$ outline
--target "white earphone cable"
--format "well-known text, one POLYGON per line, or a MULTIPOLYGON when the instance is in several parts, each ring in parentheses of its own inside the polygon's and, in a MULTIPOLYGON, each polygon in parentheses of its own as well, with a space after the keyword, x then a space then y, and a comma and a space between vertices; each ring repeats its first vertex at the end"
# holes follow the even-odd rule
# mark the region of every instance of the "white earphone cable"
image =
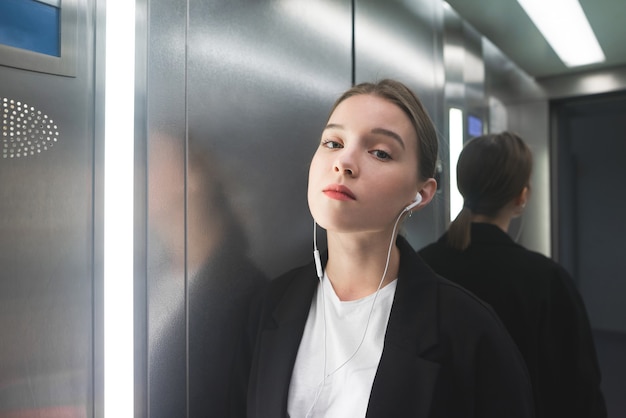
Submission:
MULTIPOLYGON (((323 377, 322 381, 318 384, 318 388, 313 403, 304 417, 309 417, 321 394, 327 378, 332 376, 352 360, 357 354, 364 342, 373 312, 375 304, 389 267, 391 253, 398 224, 403 214, 407 212, 405 208, 397 218, 394 224, 388 249, 385 266, 382 276, 374 296, 367 320, 363 335, 358 345, 352 355, 334 370, 330 373, 326 373, 327 362, 326 319, 326 313, 324 292, 322 280, 323 278, 323 272, 321 268, 321 263, 316 262, 317 271, 320 282, 320 290, 322 293, 322 303, 324 327, 324 358, 323 377)), ((314 220, 314 253, 315 257, 319 258, 319 252, 317 248, 316 229, 316 224, 314 220)))

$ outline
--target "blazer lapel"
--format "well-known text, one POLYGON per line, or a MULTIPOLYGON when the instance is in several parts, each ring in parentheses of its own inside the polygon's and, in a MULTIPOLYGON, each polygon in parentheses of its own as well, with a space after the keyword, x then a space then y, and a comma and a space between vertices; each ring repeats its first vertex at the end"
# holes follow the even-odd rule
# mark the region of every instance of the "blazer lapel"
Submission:
POLYGON ((367 418, 404 416, 419 417, 428 417, 440 365, 421 356, 438 343, 437 332, 437 284, 433 273, 419 258, 407 242, 401 236, 397 241, 401 251, 401 262, 395 297, 386 332, 384 348, 372 389, 367 414, 367 418))
POLYGON ((286 410, 288 393, 292 372, 311 303, 318 281, 315 275, 315 268, 312 264, 310 268, 305 268, 291 283, 278 304, 273 314, 273 322, 269 324, 262 330, 260 338, 258 379, 256 383, 259 404, 255 409, 260 412, 258 416, 270 418, 285 417, 287 414, 286 410))

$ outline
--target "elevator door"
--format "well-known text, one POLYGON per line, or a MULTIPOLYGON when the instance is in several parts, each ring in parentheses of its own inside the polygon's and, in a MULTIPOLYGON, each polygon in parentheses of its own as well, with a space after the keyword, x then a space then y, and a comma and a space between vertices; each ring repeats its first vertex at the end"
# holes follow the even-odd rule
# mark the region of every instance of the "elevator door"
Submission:
POLYGON ((624 238, 626 231, 624 216, 626 205, 623 182, 626 177, 626 119, 626 93, 621 93, 562 102, 555 105, 554 112, 558 135, 556 150, 557 162, 556 185, 558 192, 552 199, 557 197, 554 224, 558 224, 558 259, 574 275, 588 311, 594 334, 595 343, 602 374, 602 388, 610 417, 626 416, 626 402, 623 396, 623 388, 626 383, 626 318, 626 261, 623 256, 626 249, 624 238))
POLYGON ((559 259, 574 275, 588 310, 593 328, 611 331, 626 332, 626 260, 623 255, 626 251, 626 223, 624 219, 626 204, 623 183, 626 176, 626 118, 626 93, 617 95, 601 96, 560 103, 556 107, 558 134, 558 171, 557 175, 558 211, 554 211, 559 228, 559 259))

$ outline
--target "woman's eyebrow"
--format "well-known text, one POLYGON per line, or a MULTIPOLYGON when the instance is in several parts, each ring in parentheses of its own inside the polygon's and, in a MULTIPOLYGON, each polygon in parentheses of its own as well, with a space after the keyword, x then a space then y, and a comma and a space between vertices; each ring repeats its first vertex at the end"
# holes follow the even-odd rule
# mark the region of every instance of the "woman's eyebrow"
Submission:
POLYGON ((332 123, 328 123, 324 129, 324 130, 331 129, 344 129, 343 125, 332 123))
POLYGON ((380 134, 382 134, 391 138, 395 140, 401 145, 404 150, 405 146, 405 145, 401 137, 401 136, 394 132, 387 129, 381 128, 375 128, 371 130, 371 133, 380 134))
MULTIPOLYGON (((389 137, 395 140, 400 144, 403 149, 405 149, 405 145, 400 135, 390 130, 383 128, 373 128, 370 132, 374 134, 381 134, 389 137)), ((343 130, 344 126, 340 124, 330 123, 326 125, 324 130, 331 129, 338 129, 343 130)))

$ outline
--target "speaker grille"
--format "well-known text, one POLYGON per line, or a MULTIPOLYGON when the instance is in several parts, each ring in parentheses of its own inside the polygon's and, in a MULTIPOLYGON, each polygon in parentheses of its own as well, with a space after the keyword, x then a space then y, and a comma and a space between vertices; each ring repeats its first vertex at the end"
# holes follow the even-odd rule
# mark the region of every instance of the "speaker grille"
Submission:
POLYGON ((51 148, 57 141, 59 137, 59 133, 58 128, 54 121, 45 114, 31 106, 25 103, 11 99, 0 97, 0 101, 2 108, 2 158, 17 158, 31 156, 38 154, 51 148))

